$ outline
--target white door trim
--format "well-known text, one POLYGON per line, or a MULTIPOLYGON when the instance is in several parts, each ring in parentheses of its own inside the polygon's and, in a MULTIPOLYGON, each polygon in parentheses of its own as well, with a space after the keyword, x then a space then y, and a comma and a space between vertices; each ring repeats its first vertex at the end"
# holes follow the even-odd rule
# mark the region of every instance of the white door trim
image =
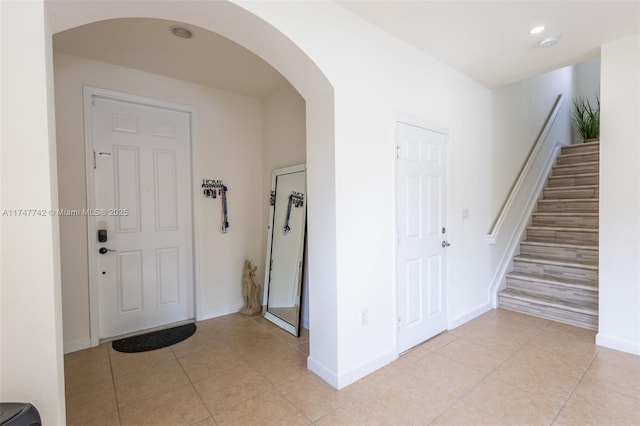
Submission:
MULTIPOLYGON (((93 169, 93 98, 97 97, 146 106, 156 107, 185 113, 189 115, 190 125, 190 143, 191 156, 189 165, 191 178, 190 182, 191 190, 192 230, 194 304, 195 319, 199 319, 200 310, 200 296, 201 292, 199 270, 199 217, 197 204, 200 188, 193 184, 198 181, 197 148, 195 142, 195 118, 197 110, 192 107, 156 99, 97 88, 84 85, 83 92, 85 154, 85 166, 87 209, 95 209, 95 191, 93 169)), ((97 247, 95 221, 87 219, 87 241, 89 276, 90 343, 92 348, 99 344, 99 308, 98 281, 96 276, 97 266, 97 247)))
MULTIPOLYGON (((445 136, 446 164, 445 178, 446 204, 446 221, 450 228, 447 230, 448 240, 452 245, 448 249, 449 252, 446 258, 445 270, 447 275, 447 282, 445 290, 446 316, 447 331, 452 328, 451 302, 450 291, 452 281, 452 260, 455 250, 453 242, 455 239, 455 232, 451 228, 451 154, 450 144, 451 140, 451 133, 449 129, 435 124, 427 120, 408 114, 400 112, 394 112, 393 139, 393 158, 397 159, 397 142, 396 137, 398 124, 401 123, 422 128, 445 136)), ((394 224, 394 233, 393 237, 394 245, 393 270, 395 287, 394 288, 394 306, 395 310, 394 321, 398 319, 398 309, 397 290, 398 286, 397 277, 397 268, 398 246, 396 242, 398 221, 397 212, 397 188, 394 184, 393 194, 394 206, 393 216, 394 224)), ((399 356, 401 352, 398 339, 398 328, 396 322, 394 326, 396 346, 396 351, 399 356)), ((394 160, 394 164, 393 171, 395 180, 397 178, 398 166, 397 161, 394 160)))

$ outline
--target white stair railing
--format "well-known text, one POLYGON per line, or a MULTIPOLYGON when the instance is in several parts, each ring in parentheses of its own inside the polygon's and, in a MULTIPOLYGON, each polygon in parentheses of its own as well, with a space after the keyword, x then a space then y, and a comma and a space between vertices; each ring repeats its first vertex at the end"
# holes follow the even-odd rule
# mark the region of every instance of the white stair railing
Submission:
MULTIPOLYGON (((523 185, 529 176, 533 165, 536 161, 549 132, 560 110, 564 100, 564 95, 560 93, 535 143, 532 147, 526 159, 510 189, 507 197, 503 203, 487 235, 487 239, 489 243, 494 244, 501 232, 506 219, 513 208, 514 201, 519 193, 523 185)), ((543 176, 535 176, 539 179, 543 176)))
POLYGON ((557 140, 547 141, 548 135, 561 108, 564 100, 564 95, 560 94, 557 99, 539 135, 510 190, 486 237, 489 244, 495 244, 507 225, 509 230, 508 241, 504 247, 489 287, 489 298, 493 307, 497 307, 497 294, 500 288, 504 283, 507 270, 512 263, 512 259, 524 230, 543 189, 547 177, 560 150, 568 141, 563 143, 557 140), (526 190, 527 194, 522 193, 526 190))

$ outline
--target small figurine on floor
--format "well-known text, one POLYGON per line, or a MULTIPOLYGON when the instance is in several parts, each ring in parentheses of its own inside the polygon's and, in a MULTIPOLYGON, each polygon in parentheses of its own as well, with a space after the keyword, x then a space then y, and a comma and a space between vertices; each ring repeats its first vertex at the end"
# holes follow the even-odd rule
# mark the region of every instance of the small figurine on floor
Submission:
POLYGON ((249 260, 245 260, 242 280, 243 292, 243 296, 245 301, 245 305, 239 312, 246 315, 253 315, 261 311, 262 308, 260 300, 260 286, 254 283, 253 278, 256 276, 257 266, 252 268, 249 260))

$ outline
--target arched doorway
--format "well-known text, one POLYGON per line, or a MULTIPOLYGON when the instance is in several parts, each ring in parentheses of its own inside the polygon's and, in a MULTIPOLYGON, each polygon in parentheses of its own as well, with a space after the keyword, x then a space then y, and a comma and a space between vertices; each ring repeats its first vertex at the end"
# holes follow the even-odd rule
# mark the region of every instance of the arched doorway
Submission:
MULTIPOLYGON (((234 4, 226 2, 191 2, 188 9, 178 2, 154 2, 152 7, 148 2, 125 3, 99 2, 52 2, 47 9, 51 24, 50 29, 54 34, 65 30, 94 22, 110 19, 139 17, 172 20, 204 28, 236 42, 261 57, 275 68, 291 83, 304 99, 306 104, 306 144, 308 175, 308 191, 311 201, 308 208, 308 231, 310 312, 330 312, 335 299, 336 266, 335 235, 335 188, 333 143, 334 139, 333 88, 323 73, 303 50, 270 24, 248 11, 234 4), (313 283, 323 283, 317 286, 313 283)), ((310 345, 311 358, 320 360, 317 364, 335 367, 336 335, 335 318, 321 324, 313 323, 313 315, 311 320, 314 333, 310 345)))

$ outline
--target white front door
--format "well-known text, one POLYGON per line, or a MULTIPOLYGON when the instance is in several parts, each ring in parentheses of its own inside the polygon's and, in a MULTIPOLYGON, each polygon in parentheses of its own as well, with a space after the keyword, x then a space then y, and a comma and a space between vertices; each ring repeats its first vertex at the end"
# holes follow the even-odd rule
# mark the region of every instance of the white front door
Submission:
POLYGON ((446 289, 447 275, 446 260, 447 254, 446 213, 446 135, 398 121, 396 135, 398 152, 396 190, 398 246, 396 259, 398 327, 398 350, 402 352, 446 330, 446 289))
POLYGON ((104 339, 194 318, 192 232, 190 170, 190 117, 188 113, 94 96, 93 101, 92 137, 94 154, 94 196, 97 215, 88 218, 95 221, 96 237, 96 270, 91 272, 97 275, 99 306, 99 338, 104 339), (106 241, 99 242, 98 230, 106 230, 106 241))

